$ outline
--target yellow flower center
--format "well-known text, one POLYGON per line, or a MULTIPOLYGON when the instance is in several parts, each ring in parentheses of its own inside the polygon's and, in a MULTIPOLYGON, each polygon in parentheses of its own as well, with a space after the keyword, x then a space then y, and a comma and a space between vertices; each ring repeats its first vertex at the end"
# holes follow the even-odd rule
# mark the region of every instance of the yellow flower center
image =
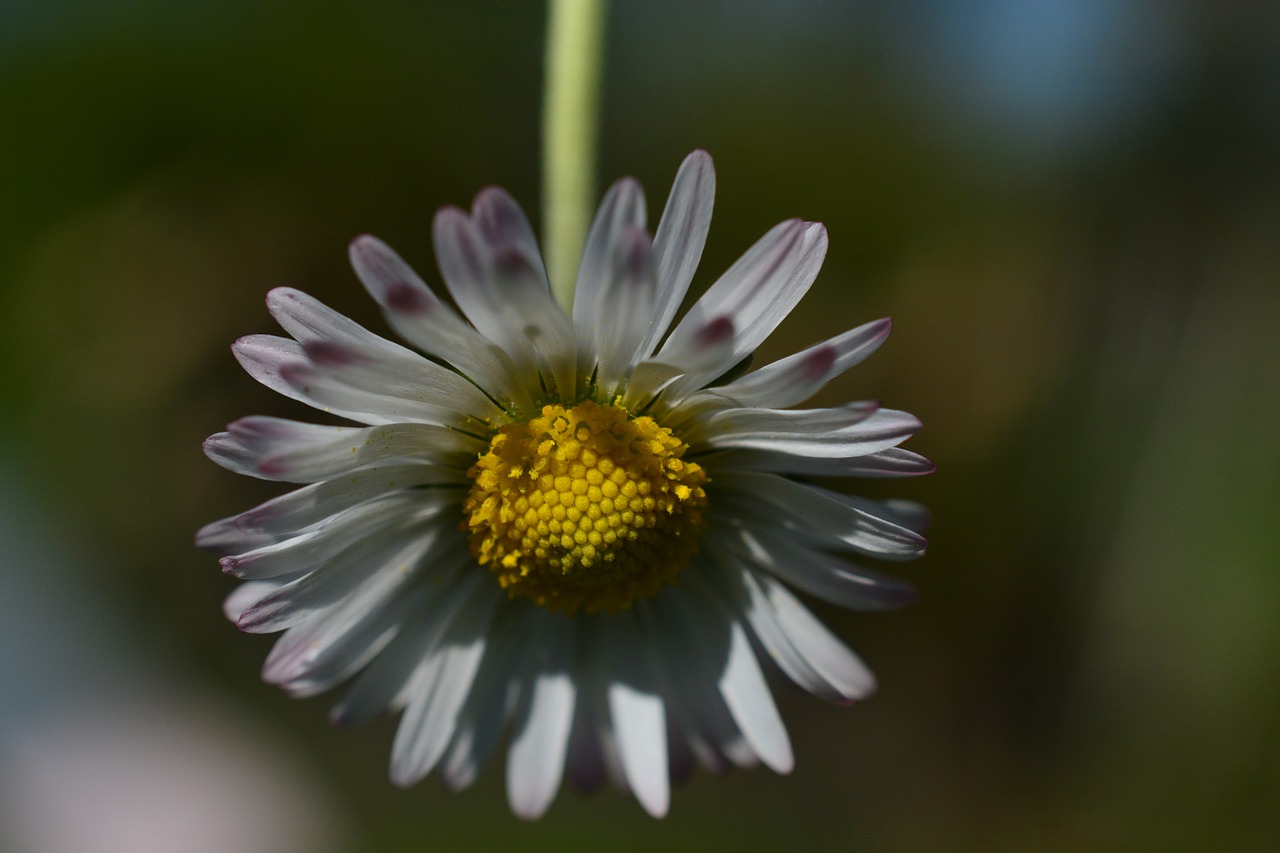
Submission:
POLYGON ((555 611, 612 612, 628 608, 635 600, 655 594, 664 583, 672 582, 695 554, 706 502, 704 469, 681 458, 688 445, 649 417, 630 418, 623 408, 586 401, 569 408, 550 404, 528 422, 504 425, 467 475, 474 481, 464 503, 472 552, 481 564, 489 567, 510 597, 522 596, 555 611))

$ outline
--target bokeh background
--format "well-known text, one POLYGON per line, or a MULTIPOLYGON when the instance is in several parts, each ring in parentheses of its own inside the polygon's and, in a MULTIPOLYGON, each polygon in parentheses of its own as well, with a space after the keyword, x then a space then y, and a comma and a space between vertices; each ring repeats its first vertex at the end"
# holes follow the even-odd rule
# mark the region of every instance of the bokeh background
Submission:
POLYGON ((764 349, 774 357, 879 316, 895 317, 891 341, 823 399, 876 398, 919 415, 927 426, 908 446, 937 460, 933 477, 867 486, 871 494, 924 500, 935 514, 930 554, 901 568, 922 594, 908 611, 863 616, 816 608, 880 675, 881 693, 853 709, 832 708, 777 681, 799 764, 788 779, 760 770, 681 785, 662 823, 613 790, 586 797, 565 790, 542 823, 527 826, 509 815, 496 762, 473 790, 451 796, 433 779, 405 792, 385 780, 393 719, 358 731, 330 729, 325 700, 292 701, 256 679, 271 638, 241 635, 219 613, 232 582, 190 544, 195 528, 280 491, 217 469, 200 454, 200 439, 242 414, 305 415, 241 374, 227 347, 240 334, 275 331, 262 303, 269 287, 292 284, 381 331, 384 327, 344 260, 350 237, 375 232, 437 282, 428 233, 433 210, 495 182, 510 189, 538 220, 542 4, 211 0, 0 0, 0 656, 0 850, 27 853, 553 850, 1264 851, 1280 839, 1280 5, 1136 0, 980 0, 958 3, 619 0, 610 11, 601 178, 636 175, 659 211, 680 158, 697 146, 713 152, 720 177, 716 216, 696 291, 776 221, 795 215, 827 222, 833 245, 815 290, 764 349))

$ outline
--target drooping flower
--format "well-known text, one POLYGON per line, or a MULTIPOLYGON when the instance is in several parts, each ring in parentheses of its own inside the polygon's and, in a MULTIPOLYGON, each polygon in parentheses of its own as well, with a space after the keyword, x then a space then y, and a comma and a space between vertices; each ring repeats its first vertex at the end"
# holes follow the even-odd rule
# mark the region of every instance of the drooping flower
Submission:
POLYGON ((791 219, 768 231, 672 326, 700 259, 711 217, 715 179, 710 156, 699 150, 683 162, 654 236, 647 231, 645 199, 637 182, 623 178, 608 191, 586 241, 571 318, 553 300, 533 231, 519 206, 501 189, 484 189, 468 212, 446 207, 435 218, 433 237, 442 277, 461 315, 446 304, 386 245, 365 235, 350 245, 354 269, 395 330, 420 353, 374 334, 301 292, 283 287, 268 294, 269 311, 291 337, 245 336, 232 347, 243 368, 270 389, 361 426, 323 426, 269 417, 244 417, 204 444, 211 459, 239 474, 304 485, 253 509, 202 528, 197 543, 220 554, 224 570, 244 580, 226 601, 226 614, 247 632, 284 632, 265 661, 264 679, 302 697, 351 681, 332 718, 354 724, 391 709, 402 712, 390 758, 393 781, 409 786, 437 768, 449 788, 467 787, 509 730, 506 784, 513 811, 531 819, 548 808, 564 776, 585 789, 611 778, 657 817, 668 810, 670 780, 699 764, 713 770, 762 762, 782 774, 792 769, 791 746, 757 659, 759 649, 800 687, 844 704, 868 696, 875 682, 864 664, 811 614, 787 586, 846 607, 877 610, 910 602, 912 587, 859 565, 858 558, 908 559, 923 553, 922 510, 913 503, 859 499, 805 482, 812 476, 898 477, 932 471, 929 461, 898 446, 920 427, 915 417, 868 401, 821 409, 791 409, 876 349, 889 333, 889 320, 872 322, 748 373, 741 367, 814 283, 828 244, 823 225, 791 219))

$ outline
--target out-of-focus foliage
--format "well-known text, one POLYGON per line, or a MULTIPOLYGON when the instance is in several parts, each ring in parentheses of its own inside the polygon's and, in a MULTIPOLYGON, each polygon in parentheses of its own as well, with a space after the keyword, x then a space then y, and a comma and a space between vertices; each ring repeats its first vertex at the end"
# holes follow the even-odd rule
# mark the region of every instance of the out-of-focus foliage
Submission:
MULTIPOLYGON (((877 493, 926 501, 936 517, 929 556, 900 570, 920 586, 921 602, 903 613, 858 616, 819 608, 880 675, 881 695, 853 709, 830 708, 777 683, 799 764, 789 780, 762 771, 694 781, 676 791, 671 818, 653 824, 625 796, 564 794, 543 823, 529 828, 507 814, 497 762, 473 791, 449 796, 434 781, 400 792, 385 780, 391 721, 357 732, 329 730, 323 699, 295 703, 255 680, 270 639, 239 635, 218 610, 230 583, 190 543, 194 528, 280 491, 223 473, 199 454, 200 439, 240 414, 303 415, 241 374, 226 348, 238 335, 274 330, 261 301, 270 286, 296 285, 379 330, 382 322, 345 264, 346 241, 363 231, 380 235, 435 281, 428 229, 432 212, 494 182, 510 188, 536 219, 542 11, 538 3, 20 1, 0 7, 0 416, 6 499, 40 507, 45 531, 84 554, 47 583, 95 599, 146 666, 235 710, 234 725, 270 736, 307 774, 355 851, 522 849, 832 849, 974 851, 1267 850, 1280 833, 1280 382, 1280 15, 1263 4, 984 0, 978 3, 617 2, 610 16, 601 177, 639 176, 657 212, 681 157, 695 146, 711 150, 720 174, 717 212, 699 284, 706 285, 771 224, 791 215, 827 222, 833 246, 818 285, 760 357, 781 354, 884 314, 896 319, 890 343, 825 398, 872 397, 920 415, 927 427, 908 445, 938 461, 934 477, 875 486, 877 493)), ((0 591, 31 570, 35 563, 5 556, 0 591)))

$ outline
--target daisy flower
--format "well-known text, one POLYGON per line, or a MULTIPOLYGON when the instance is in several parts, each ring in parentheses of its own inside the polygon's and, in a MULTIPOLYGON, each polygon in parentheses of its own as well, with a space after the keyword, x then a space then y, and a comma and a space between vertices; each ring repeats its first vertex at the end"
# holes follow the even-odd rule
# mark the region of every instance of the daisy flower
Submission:
POLYGON ((673 325, 708 236, 716 181, 710 156, 698 150, 683 161, 655 234, 648 233, 644 193, 633 179, 619 180, 606 194, 586 240, 571 317, 553 300, 533 230, 519 206, 500 188, 480 191, 470 211, 445 207, 433 221, 434 252, 456 312, 384 243, 362 235, 349 248, 355 272, 410 349, 374 334, 303 293, 283 287, 268 294, 268 310, 290 336, 251 335, 233 344, 239 363, 267 388, 358 425, 318 425, 271 417, 244 417, 204 443, 209 458, 234 472, 302 487, 199 531, 198 544, 219 554, 224 570, 244 581, 226 600, 226 613, 245 632, 283 632, 265 661, 264 679, 302 697, 351 682, 331 715, 340 724, 360 723, 388 710, 401 712, 390 761, 393 782, 411 786, 435 769, 452 790, 470 785, 505 736, 508 800, 517 815, 534 819, 548 808, 565 776, 584 789, 610 779, 658 817, 668 810, 670 781, 699 765, 713 770, 762 763, 783 774, 794 764, 791 747, 759 661, 770 660, 802 689, 844 704, 868 696, 875 684, 866 666, 813 616, 789 588, 856 610, 896 607, 913 599, 911 586, 861 566, 862 556, 901 561, 923 553, 923 511, 913 503, 859 499, 806 482, 814 476, 899 477, 933 470, 927 459, 897 446, 921 426, 914 416, 865 401, 830 408, 792 409, 877 348, 889 333, 889 320, 871 322, 756 370, 745 370, 751 355, 811 287, 826 253, 827 233, 821 223, 787 220, 766 233, 673 325))

